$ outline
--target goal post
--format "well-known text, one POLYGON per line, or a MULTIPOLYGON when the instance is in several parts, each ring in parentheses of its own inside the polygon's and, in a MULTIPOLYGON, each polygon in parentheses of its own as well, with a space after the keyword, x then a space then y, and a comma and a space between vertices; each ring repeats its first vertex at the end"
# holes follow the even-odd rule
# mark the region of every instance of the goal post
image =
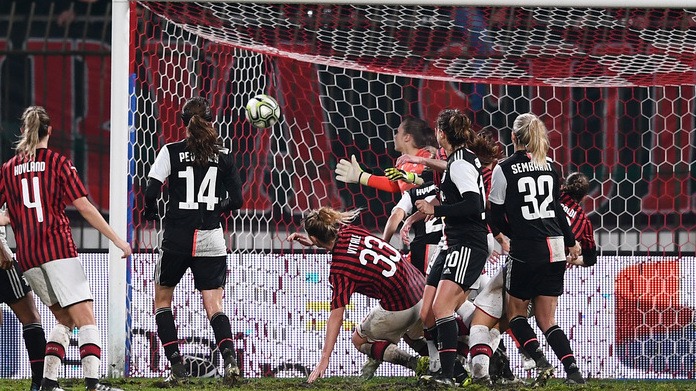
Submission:
MULTIPOLYGON (((112 11, 111 102, 110 167, 110 206, 109 223, 117 234, 131 242, 132 232, 129 228, 131 222, 130 213, 123 213, 118 211, 130 211, 133 203, 129 201, 129 170, 127 170, 130 154, 130 137, 132 122, 130 107, 131 97, 129 41, 131 28, 130 21, 130 5, 128 0, 112 0, 112 11)), ((112 377, 124 377, 127 373, 127 355, 129 342, 128 297, 129 269, 128 260, 121 259, 121 251, 111 242, 109 246, 108 329, 108 365, 107 376, 112 377)))
MULTIPOLYGON (((168 368, 159 348, 152 312, 152 274, 162 226, 141 220, 146 175, 160 146, 183 138, 184 130, 178 115, 182 103, 192 95, 202 95, 211 102, 219 135, 234 153, 244 182, 244 205, 223 223, 230 250, 225 304, 250 376, 266 376, 281 368, 304 368, 318 361, 330 294, 326 278, 329 255, 305 250, 285 239, 299 229, 303 212, 321 206, 365 208, 358 223, 379 233, 400 195, 336 181, 333 171, 338 160, 356 155, 364 169, 379 175, 394 164, 393 136, 403 116, 411 115, 432 122, 443 108, 460 108, 470 116, 476 130, 491 129, 508 154, 512 152, 510 129, 515 116, 529 111, 538 114, 549 128, 551 155, 567 171, 583 171, 591 180, 590 198, 583 205, 592 221, 603 260, 595 269, 568 272, 579 278, 568 286, 559 323, 592 318, 578 325, 570 341, 587 363, 591 377, 638 377, 681 378, 693 375, 693 366, 672 354, 662 361, 645 353, 663 331, 651 315, 678 312, 675 329, 679 328, 696 301, 685 288, 694 280, 689 270, 696 247, 695 219, 696 158, 696 11, 674 3, 637 0, 630 5, 608 0, 557 1, 552 8, 531 0, 472 2, 351 1, 207 2, 113 0, 111 155, 111 171, 111 225, 133 243, 134 255, 127 264, 112 245, 109 251, 109 376, 159 376, 168 368), (269 129, 254 129, 243 116, 245 102, 261 92, 274 97, 282 108, 281 120, 269 129), (678 296, 679 307, 645 302, 632 289, 648 278, 660 281, 670 280, 661 293, 678 296), (628 320, 606 313, 608 307, 634 311, 628 320), (647 277, 635 266, 663 260, 647 277), (577 304, 590 297, 593 304, 587 308, 577 304), (638 345, 640 360, 630 358, 638 345)), ((209 342, 214 339, 188 274, 177 291, 174 309, 185 354, 217 357, 209 342)), ((336 352, 343 356, 326 374, 356 374, 361 356, 341 337, 336 352)), ((347 313, 346 330, 361 320, 371 301, 359 296, 347 313)), ((696 346, 671 332, 661 337, 696 346)), ((388 366, 383 373, 401 373, 388 366)))

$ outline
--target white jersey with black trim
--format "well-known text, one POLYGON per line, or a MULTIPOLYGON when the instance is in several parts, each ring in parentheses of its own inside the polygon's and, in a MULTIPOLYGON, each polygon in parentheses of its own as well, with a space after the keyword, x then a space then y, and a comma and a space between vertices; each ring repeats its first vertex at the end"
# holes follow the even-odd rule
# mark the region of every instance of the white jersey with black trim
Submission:
POLYGON ((476 212, 454 217, 445 215, 445 232, 448 247, 458 244, 480 248, 487 251, 487 239, 488 229, 485 217, 486 194, 480 162, 474 153, 464 147, 456 150, 448 157, 446 169, 443 173, 440 188, 440 199, 443 205, 452 205, 464 201, 463 194, 468 193, 475 193, 480 203, 476 212))

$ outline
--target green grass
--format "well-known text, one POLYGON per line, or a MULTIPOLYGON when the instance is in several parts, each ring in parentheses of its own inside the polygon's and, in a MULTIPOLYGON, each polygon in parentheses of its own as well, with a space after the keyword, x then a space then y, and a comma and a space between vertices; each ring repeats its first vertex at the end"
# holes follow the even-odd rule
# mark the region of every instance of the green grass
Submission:
MULTIPOLYGON (((269 391, 292 390, 333 391, 345 390, 352 391, 402 391, 421 390, 428 391, 441 390, 428 385, 419 384, 416 378, 394 377, 375 378, 366 382, 354 377, 335 377, 318 380, 315 384, 307 384, 304 379, 278 379, 266 378, 249 380, 235 388, 224 387, 219 379, 199 379, 193 380, 187 385, 168 389, 173 391, 182 390, 218 391, 227 389, 269 391)), ((564 391, 573 390, 592 391, 596 390, 607 391, 640 391, 644 390, 655 391, 669 391, 692 390, 696 389, 696 381, 655 381, 633 380, 601 380, 591 379, 584 388, 565 386, 560 379, 552 379, 546 387, 534 389, 542 391, 564 391)), ((161 379, 127 378, 129 379, 108 379, 103 382, 121 388, 127 391, 160 391, 166 388, 161 379)), ((29 387, 29 380, 14 380, 0 379, 0 391, 27 391, 29 387)), ((67 390, 85 390, 82 381, 77 379, 66 379, 61 381, 61 385, 67 390)), ((532 390, 528 387, 511 388, 497 385, 496 390, 532 390)), ((470 386, 465 389, 472 391, 483 391, 488 389, 481 386, 470 386)))

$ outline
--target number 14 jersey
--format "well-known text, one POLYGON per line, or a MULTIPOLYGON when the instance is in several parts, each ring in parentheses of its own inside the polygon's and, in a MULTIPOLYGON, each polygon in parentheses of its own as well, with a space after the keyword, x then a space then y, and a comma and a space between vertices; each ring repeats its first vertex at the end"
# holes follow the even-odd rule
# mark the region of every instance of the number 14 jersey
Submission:
POLYGON ((216 230, 221 227, 221 218, 220 203, 225 197, 227 192, 241 192, 241 181, 232 155, 228 149, 222 149, 215 160, 204 166, 196 165, 185 140, 164 145, 159 152, 149 172, 149 176, 163 183, 167 182, 169 197, 164 222, 165 227, 162 245, 163 250, 192 255, 197 232, 216 230))

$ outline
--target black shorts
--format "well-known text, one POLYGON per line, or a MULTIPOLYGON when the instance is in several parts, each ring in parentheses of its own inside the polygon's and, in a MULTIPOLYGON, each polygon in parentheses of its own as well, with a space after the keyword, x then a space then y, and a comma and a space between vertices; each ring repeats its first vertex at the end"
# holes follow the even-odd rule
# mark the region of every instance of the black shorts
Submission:
POLYGON ((566 268, 566 262, 540 263, 524 263, 508 257, 505 279, 505 287, 507 292, 512 296, 522 300, 528 300, 538 296, 562 296, 564 289, 564 275, 566 268))
POLYGON ((14 267, 10 270, 4 270, 0 269, 0 302, 2 303, 13 304, 27 295, 31 290, 27 284, 15 260, 14 262, 14 267))
POLYGON ((449 280, 455 282, 465 291, 469 290, 482 274, 485 265, 488 258, 488 252, 483 249, 470 247, 462 245, 449 246, 443 265, 441 276, 441 280, 449 280))
POLYGON ((189 267, 191 269, 194 279, 195 288, 200 291, 216 289, 225 286, 227 275, 227 256, 203 257, 197 257, 164 251, 161 255, 156 266, 154 280, 158 285, 168 287, 175 287, 179 282, 189 267))
POLYGON ((441 276, 443 268, 444 263, 447 256, 446 250, 441 250, 433 262, 428 273, 426 277, 426 285, 429 286, 437 287, 439 283, 441 276))

